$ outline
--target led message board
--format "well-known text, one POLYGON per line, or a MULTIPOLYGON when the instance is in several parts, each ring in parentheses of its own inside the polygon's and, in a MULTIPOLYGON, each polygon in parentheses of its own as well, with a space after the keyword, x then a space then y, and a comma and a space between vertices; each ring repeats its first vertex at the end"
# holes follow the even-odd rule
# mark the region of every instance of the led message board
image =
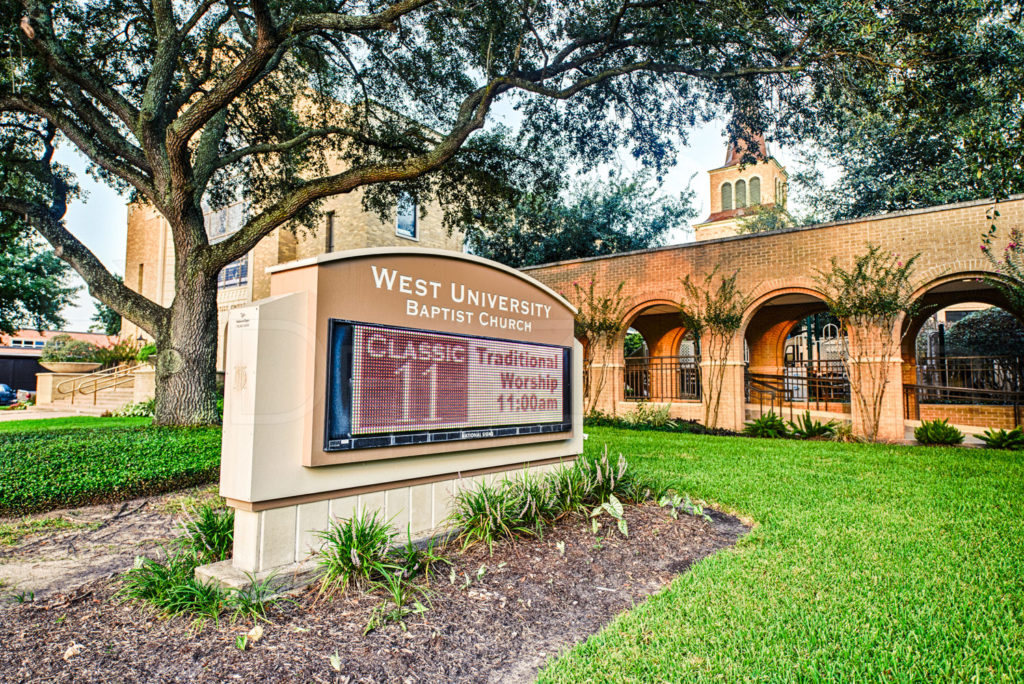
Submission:
POLYGON ((332 319, 329 323, 329 350, 324 451, 334 451, 564 432, 571 431, 571 348, 386 326, 332 319))

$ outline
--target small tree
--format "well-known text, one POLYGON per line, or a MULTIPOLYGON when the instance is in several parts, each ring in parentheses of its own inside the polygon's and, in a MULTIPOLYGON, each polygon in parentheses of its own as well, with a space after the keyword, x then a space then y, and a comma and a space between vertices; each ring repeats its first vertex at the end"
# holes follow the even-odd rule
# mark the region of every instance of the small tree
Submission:
POLYGON ((877 439, 884 396, 889 383, 889 356, 898 324, 915 310, 910 283, 910 278, 917 255, 905 260, 868 242, 866 252, 854 259, 853 266, 847 270, 833 256, 828 271, 818 271, 818 281, 830 311, 839 321, 846 334, 841 336, 844 347, 843 360, 851 386, 851 395, 864 417, 865 436, 872 440, 877 439))
POLYGON ((797 225, 791 214, 780 205, 758 207, 752 214, 742 217, 736 230, 737 234, 748 234, 779 231, 793 227, 797 225))
POLYGON ((993 208, 987 217, 993 222, 988 232, 982 238, 981 250, 993 267, 999 276, 988 278, 988 282, 998 289, 1006 297, 1010 309, 1019 315, 1024 313, 1024 233, 1017 227, 1010 229, 1008 242, 1004 247, 1002 253, 998 254, 992 244, 997 232, 996 220, 1000 213, 993 208))
POLYGON ((743 315, 752 300, 736 286, 738 271, 729 276, 718 277, 719 266, 701 280, 691 278, 689 274, 681 280, 684 294, 679 304, 680 313, 684 324, 700 342, 701 358, 708 368, 708 372, 702 374, 701 385, 705 427, 713 428, 718 427, 718 417, 727 361, 735 335, 742 325, 743 315))
POLYGON ((614 289, 603 293, 596 291, 595 281, 591 280, 586 289, 577 282, 573 283, 573 296, 568 298, 577 309, 574 325, 574 335, 583 345, 584 410, 586 414, 593 413, 606 382, 608 369, 607 364, 603 364, 594 372, 594 361, 598 354, 607 359, 615 347, 615 343, 625 326, 624 316, 626 308, 626 299, 622 293, 624 282, 620 282, 614 289))

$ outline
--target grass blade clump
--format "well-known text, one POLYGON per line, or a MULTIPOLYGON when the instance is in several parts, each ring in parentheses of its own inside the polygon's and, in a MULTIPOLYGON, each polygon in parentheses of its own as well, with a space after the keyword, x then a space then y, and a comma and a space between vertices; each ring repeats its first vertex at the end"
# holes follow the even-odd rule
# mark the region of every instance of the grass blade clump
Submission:
POLYGON ((316 533, 323 543, 318 560, 321 570, 321 594, 332 594, 346 591, 350 584, 358 586, 368 586, 377 581, 386 573, 399 566, 389 558, 396 534, 392 530, 388 522, 376 511, 368 514, 365 510, 350 518, 332 521, 328 530, 316 533))

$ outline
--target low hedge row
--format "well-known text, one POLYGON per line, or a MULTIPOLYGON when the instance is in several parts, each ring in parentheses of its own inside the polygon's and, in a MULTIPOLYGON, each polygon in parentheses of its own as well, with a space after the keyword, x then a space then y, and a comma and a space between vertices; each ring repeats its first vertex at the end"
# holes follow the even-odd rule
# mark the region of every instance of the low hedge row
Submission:
POLYGON ((221 433, 220 428, 169 428, 137 427, 58 430, 46 432, 0 434, 0 515, 10 515, 123 500, 216 481, 219 472, 221 433))

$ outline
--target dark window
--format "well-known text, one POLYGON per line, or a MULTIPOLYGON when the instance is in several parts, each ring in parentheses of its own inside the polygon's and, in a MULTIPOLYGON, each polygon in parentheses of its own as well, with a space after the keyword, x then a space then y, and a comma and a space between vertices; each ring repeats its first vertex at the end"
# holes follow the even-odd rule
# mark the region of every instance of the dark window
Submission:
POLYGON ((411 195, 407 193, 400 196, 398 200, 396 214, 396 234, 399 236, 412 239, 418 239, 417 212, 417 206, 415 198, 411 195))

